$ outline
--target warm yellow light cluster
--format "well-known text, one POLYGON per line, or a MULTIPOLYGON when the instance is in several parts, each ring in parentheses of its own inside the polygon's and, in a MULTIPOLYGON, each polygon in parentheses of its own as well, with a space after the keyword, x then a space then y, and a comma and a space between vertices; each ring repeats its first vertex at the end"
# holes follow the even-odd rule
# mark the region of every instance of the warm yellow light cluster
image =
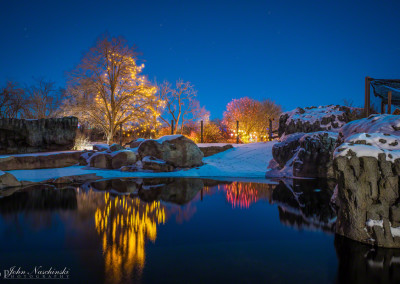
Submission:
POLYGON ((96 209, 95 218, 95 223, 98 234, 102 237, 106 274, 109 278, 110 282, 120 282, 123 276, 130 279, 133 272, 136 268, 140 273, 143 268, 145 263, 145 243, 147 239, 155 242, 157 235, 157 225, 166 222, 166 212, 158 200, 149 204, 145 204, 138 199, 123 196, 111 197, 109 193, 105 193, 104 198, 105 207, 96 209))

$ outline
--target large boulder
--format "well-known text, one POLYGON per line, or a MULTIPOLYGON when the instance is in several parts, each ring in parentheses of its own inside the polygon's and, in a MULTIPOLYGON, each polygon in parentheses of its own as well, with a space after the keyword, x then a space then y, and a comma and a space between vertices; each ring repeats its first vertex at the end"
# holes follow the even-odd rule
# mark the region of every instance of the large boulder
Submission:
POLYGON ((144 141, 146 140, 142 138, 138 138, 134 140, 133 140, 125 145, 125 146, 129 146, 131 148, 135 148, 139 147, 140 144, 144 141))
POLYGON ((65 117, 63 118, 54 118, 33 120, 17 119, 0 119, 0 154, 23 153, 28 153, 50 151, 56 151, 69 150, 73 148, 78 124, 78 119, 75 117, 65 117))
POLYGON ((5 188, 21 186, 23 184, 15 178, 12 174, 0 171, 0 189, 4 189, 5 188))
POLYGON ((345 139, 355 134, 362 133, 382 133, 400 136, 400 116, 396 115, 382 114, 384 115, 377 114, 373 114, 366 118, 361 119, 352 121, 343 126, 340 131, 345 139))
POLYGON ((174 170, 174 168, 172 165, 168 164, 164 161, 151 156, 147 156, 142 159, 142 169, 145 170, 150 170, 156 172, 170 172, 174 170))
POLYGON ((168 136, 164 136, 157 140, 147 140, 142 142, 138 148, 138 152, 141 158, 143 158, 147 156, 151 156, 165 161, 169 164, 175 167, 181 167, 183 168, 200 166, 202 163, 203 153, 195 143, 191 140, 181 135, 172 135, 168 136))
POLYGON ((115 143, 111 145, 110 144, 109 150, 113 152, 118 151, 120 151, 126 149, 122 146, 116 143, 115 143))
POLYGON ((307 133, 322 131, 338 132, 342 126, 358 116, 361 111, 359 109, 336 105, 329 105, 327 106, 311 107, 301 108, 299 107, 294 110, 284 113, 280 116, 278 133, 279 137, 290 134, 302 132, 307 133))
POLYGON ((327 178, 334 178, 332 155, 336 147, 336 143, 338 138, 338 133, 320 131, 322 132, 308 133, 299 139, 299 147, 294 160, 293 161, 293 175, 296 177, 327 178))
POLYGON ((338 137, 338 133, 321 131, 320 132, 310 133, 297 133, 285 136, 280 140, 282 141, 273 145, 272 152, 274 160, 270 164, 271 170, 266 173, 266 177, 298 177, 321 178, 334 178, 332 159, 332 155, 335 149, 338 137))
POLYGON ((272 154, 274 159, 278 164, 280 167, 284 167, 287 163, 296 153, 297 152, 300 145, 300 141, 299 141, 304 135, 304 133, 296 133, 285 136, 280 142, 274 144, 272 148, 272 154))
POLYGON ((97 153, 99 154, 95 154, 90 157, 90 167, 105 169, 111 169, 112 167, 112 156, 106 153, 97 153))
POLYGON ((71 166, 79 163, 79 161, 82 151, 77 151, 75 152, 55 153, 27 155, 22 155, 8 156, 0 157, 0 170, 8 171, 11 170, 21 170, 38 169, 55 168, 59 168, 71 166))
POLYGON ((114 169, 118 169, 124 166, 130 165, 134 164, 137 160, 137 158, 135 152, 127 150, 123 150, 112 154, 111 167, 114 169))
POLYGON ((339 146, 334 153, 334 168, 338 183, 335 196, 338 209, 338 215, 336 229, 336 233, 351 239, 376 246, 400 248, 400 204, 399 199, 400 195, 399 188, 400 162, 400 137, 381 133, 359 133, 346 138, 345 143, 339 146))

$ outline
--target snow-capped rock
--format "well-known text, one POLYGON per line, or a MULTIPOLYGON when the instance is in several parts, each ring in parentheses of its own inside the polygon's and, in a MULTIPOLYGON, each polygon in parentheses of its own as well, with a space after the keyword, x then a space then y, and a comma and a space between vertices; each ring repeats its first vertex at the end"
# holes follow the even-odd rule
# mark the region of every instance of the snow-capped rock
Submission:
POLYGON ((332 154, 336 146, 336 142, 338 137, 338 133, 321 131, 320 132, 308 133, 298 133, 289 135, 284 137, 281 142, 277 143, 273 146, 272 153, 277 165, 270 163, 271 170, 266 173, 266 177, 297 177, 330 178, 334 177, 332 163, 332 154))
POLYGON ((361 119, 352 121, 343 126, 340 130, 344 137, 346 138, 354 134, 361 133, 380 133, 389 134, 393 135, 400 136, 400 115, 392 115, 386 114, 378 115, 380 114, 375 114, 365 118, 361 119))
POLYGON ((294 110, 284 113, 280 116, 278 133, 279 137, 290 134, 302 132, 307 133, 321 131, 329 131, 338 132, 341 127, 356 117, 361 113, 361 110, 357 108, 352 108, 344 106, 334 105, 329 105, 327 106, 311 107, 301 108, 299 107, 294 110))

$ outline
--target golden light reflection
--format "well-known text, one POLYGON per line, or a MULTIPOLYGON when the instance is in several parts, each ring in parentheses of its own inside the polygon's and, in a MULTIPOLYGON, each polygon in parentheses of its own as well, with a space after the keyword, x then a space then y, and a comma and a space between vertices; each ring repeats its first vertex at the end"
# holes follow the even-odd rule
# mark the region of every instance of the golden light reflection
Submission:
POLYGON ((129 280, 136 269, 140 274, 145 264, 145 247, 146 239, 155 242, 157 235, 157 224, 165 223, 166 219, 165 209, 158 200, 151 203, 144 203, 139 200, 123 196, 112 197, 109 193, 104 193, 104 207, 98 207, 95 213, 95 224, 97 232, 102 237, 102 245, 105 262, 105 275, 107 275, 107 282, 111 282, 118 283, 122 281, 122 277, 129 280))

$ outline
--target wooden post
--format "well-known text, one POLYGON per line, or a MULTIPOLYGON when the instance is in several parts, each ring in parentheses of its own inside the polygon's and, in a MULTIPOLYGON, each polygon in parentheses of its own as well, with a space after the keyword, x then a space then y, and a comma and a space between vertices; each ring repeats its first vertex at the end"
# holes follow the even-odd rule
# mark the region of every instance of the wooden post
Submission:
POLYGON ((237 121, 237 135, 236 144, 239 144, 239 121, 237 121))
POLYGON ((203 119, 201 122, 201 143, 203 143, 203 119))
POLYGON ((392 95, 392 91, 389 91, 388 94, 388 106, 387 113, 390 114, 391 114, 391 105, 392 95))
POLYGON ((370 84, 371 78, 367 76, 366 78, 365 76, 365 104, 364 111, 367 118, 370 114, 370 84))
POLYGON ((385 112, 385 105, 383 99, 381 101, 381 114, 384 114, 385 112))
POLYGON ((120 124, 120 136, 119 139, 120 137, 119 141, 120 139, 120 144, 122 147, 122 124, 120 124))
POLYGON ((174 122, 175 121, 171 120, 171 135, 175 134, 174 133, 174 122))

